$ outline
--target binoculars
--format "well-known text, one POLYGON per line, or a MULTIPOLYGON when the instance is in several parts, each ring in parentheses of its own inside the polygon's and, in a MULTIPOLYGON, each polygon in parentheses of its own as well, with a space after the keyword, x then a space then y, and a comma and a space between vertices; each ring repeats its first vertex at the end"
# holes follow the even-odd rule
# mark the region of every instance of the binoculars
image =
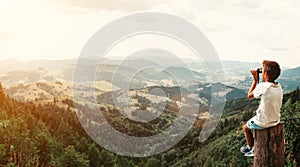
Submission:
POLYGON ((262 68, 257 68, 257 75, 258 81, 257 81, 259 84, 259 74, 262 73, 262 68))

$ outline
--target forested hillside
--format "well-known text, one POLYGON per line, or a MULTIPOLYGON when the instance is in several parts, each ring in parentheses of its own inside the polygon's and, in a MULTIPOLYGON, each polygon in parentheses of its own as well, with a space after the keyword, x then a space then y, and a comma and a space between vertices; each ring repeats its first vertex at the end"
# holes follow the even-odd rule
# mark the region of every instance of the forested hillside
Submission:
MULTIPOLYGON (((76 116, 73 106, 72 100, 63 100, 69 107, 59 107, 53 103, 41 104, 37 102, 23 102, 17 101, 6 96, 0 84, 0 166, 111 166, 119 167, 142 166, 148 167, 153 166, 251 166, 254 160, 246 157, 239 152, 239 148, 246 144, 241 127, 241 122, 250 118, 254 113, 258 103, 256 100, 240 99, 231 100, 226 102, 225 112, 218 126, 211 136, 205 142, 201 143, 197 140, 202 127, 193 127, 186 136, 176 145, 171 149, 163 153, 154 156, 142 158, 136 158, 120 156, 109 152, 99 146, 90 139, 83 129, 76 116)), ((300 166, 300 136, 299 132, 300 124, 300 91, 298 89, 290 93, 284 95, 284 103, 282 109, 282 119, 285 123, 286 159, 286 166, 300 166)), ((132 122, 124 120, 116 109, 107 107, 103 107, 104 112, 112 125, 118 125, 120 131, 130 134, 135 132, 144 133, 142 136, 153 135, 158 127, 160 122, 164 122, 161 126, 168 126, 168 120, 170 121, 176 116, 168 107, 160 121, 149 124, 136 124, 132 122)), ((82 106, 82 110, 89 109, 82 106)))
MULTIPOLYGON (((205 143, 205 144, 192 154, 190 155, 194 158, 188 157, 176 163, 178 165, 188 164, 188 166, 253 166, 253 159, 245 157, 239 150, 240 147, 246 144, 242 129, 240 124, 253 116, 258 103, 258 100, 236 99, 237 100, 227 101, 225 108, 225 114, 223 115, 223 119, 214 133, 205 143)), ((300 133, 298 132, 300 127, 300 92, 298 88, 294 91, 284 95, 283 105, 281 111, 281 119, 284 123, 285 151, 285 166, 289 166, 298 167, 300 164, 300 133)))

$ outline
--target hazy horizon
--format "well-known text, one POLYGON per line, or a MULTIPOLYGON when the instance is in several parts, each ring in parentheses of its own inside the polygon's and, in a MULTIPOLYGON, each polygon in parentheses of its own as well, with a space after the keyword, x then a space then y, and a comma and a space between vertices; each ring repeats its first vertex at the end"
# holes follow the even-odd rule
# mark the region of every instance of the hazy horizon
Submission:
MULTIPOLYGON (((67 60, 71 61, 73 60, 75 61, 79 58, 71 58, 63 59, 65 58, 59 59, 48 59, 45 58, 41 59, 32 59, 28 60, 16 59, 0 59, 0 62, 11 61, 19 61, 24 63, 28 63, 34 61, 67 61, 67 60)), ((233 60, 221 60, 223 59, 219 60, 222 62, 233 62, 250 63, 263 63, 261 62, 249 61, 233 60)), ((281 65, 282 68, 285 69, 290 69, 300 67, 300 63, 298 66, 285 66, 281 65)), ((116 60, 118 61, 123 59, 120 57, 114 57, 112 58, 105 58, 107 59, 112 60, 116 60)), ((196 60, 197 59, 189 58, 185 58, 188 59, 196 60)), ((95 60, 91 58, 90 58, 90 60, 95 60)), ((184 56, 183 58, 185 59, 184 56)), ((88 57, 87 59, 89 59, 88 57)))

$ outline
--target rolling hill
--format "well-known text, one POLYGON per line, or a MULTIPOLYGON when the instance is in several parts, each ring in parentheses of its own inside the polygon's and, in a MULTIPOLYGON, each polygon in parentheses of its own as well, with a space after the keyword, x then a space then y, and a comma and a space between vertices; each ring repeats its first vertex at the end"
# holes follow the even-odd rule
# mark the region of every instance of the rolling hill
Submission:
MULTIPOLYGON (((118 87, 125 89, 130 84, 134 85, 151 86, 161 84, 164 86, 169 86, 176 85, 176 82, 187 82, 199 81, 203 83, 207 83, 214 82, 214 79, 210 79, 206 70, 201 62, 189 59, 185 60, 185 64, 171 57, 166 56, 161 58, 157 57, 152 58, 146 57, 141 57, 137 58, 133 57, 123 60, 117 60, 103 59, 99 65, 98 60, 85 59, 78 62, 74 60, 37 60, 28 62, 16 61, 0 61, 1 70, 0 71, 0 80, 4 85, 9 84, 25 83, 65 81, 77 81, 73 77, 75 67, 77 70, 77 74, 80 78, 80 80, 89 81, 107 81, 118 87), (95 71, 92 69, 98 69, 95 71)), ((226 80, 223 84, 246 91, 249 87, 252 80, 249 70, 260 66, 260 63, 253 63, 233 61, 222 61, 224 71, 226 80)), ((300 67, 296 68, 283 70, 278 82, 282 84, 285 93, 295 89, 299 86, 300 80, 300 67)))
POLYGON ((289 91, 295 90, 298 87, 300 87, 300 67, 296 67, 298 68, 288 69, 282 72, 281 76, 279 77, 278 81, 282 86, 284 90, 289 91))

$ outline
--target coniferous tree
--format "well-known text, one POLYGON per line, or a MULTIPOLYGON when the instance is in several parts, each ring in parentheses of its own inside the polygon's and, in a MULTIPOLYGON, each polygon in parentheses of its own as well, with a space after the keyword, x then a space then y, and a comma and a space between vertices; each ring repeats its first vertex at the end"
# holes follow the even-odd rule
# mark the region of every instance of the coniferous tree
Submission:
POLYGON ((1 82, 0 84, 0 105, 3 105, 4 103, 5 98, 6 96, 3 89, 1 82))

